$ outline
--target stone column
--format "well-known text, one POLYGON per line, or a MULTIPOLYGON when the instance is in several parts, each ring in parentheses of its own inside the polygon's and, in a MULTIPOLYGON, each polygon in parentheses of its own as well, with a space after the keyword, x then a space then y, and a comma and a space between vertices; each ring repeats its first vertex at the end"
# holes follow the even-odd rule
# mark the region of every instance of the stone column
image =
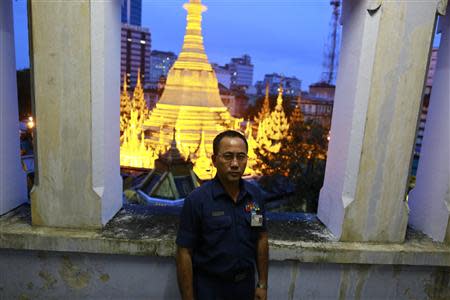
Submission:
POLYGON ((35 1, 31 2, 31 12, 32 66, 34 81, 38 161, 38 177, 32 192, 32 225, 85 228, 98 228, 105 224, 120 208, 122 203, 122 186, 119 163, 119 107, 120 81, 120 1, 35 1))
POLYGON ((408 216, 406 193, 416 129, 427 66, 428 56, 434 31, 437 11, 445 10, 446 1, 392 1, 346 0, 343 4, 343 37, 328 156, 324 185, 320 193, 318 217, 341 241, 361 241, 400 242, 404 240, 408 216))
POLYGON ((13 18, 12 0, 4 0, 0 2, 0 216, 28 200, 27 199, 26 175, 21 166, 19 139, 19 120, 17 91, 16 70, 13 18))
POLYGON ((410 224, 438 241, 450 243, 450 210, 450 120, 450 112, 449 108, 450 100, 450 41, 449 37, 450 31, 450 5, 445 16, 440 18, 441 40, 436 69, 434 76, 428 113, 417 174, 415 188, 409 193, 410 217, 410 224))

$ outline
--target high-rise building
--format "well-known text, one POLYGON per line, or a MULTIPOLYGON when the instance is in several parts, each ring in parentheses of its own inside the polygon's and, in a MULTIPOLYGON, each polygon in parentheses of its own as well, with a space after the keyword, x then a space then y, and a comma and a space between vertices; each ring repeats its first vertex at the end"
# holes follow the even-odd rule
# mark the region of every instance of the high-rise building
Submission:
POLYGON ((121 22, 126 24, 138 26, 141 26, 142 10, 142 0, 122 0, 121 13, 121 22))
POLYGON ((154 50, 151 52, 150 65, 150 76, 149 81, 152 83, 157 83, 162 75, 163 76, 167 77, 167 75, 174 62, 176 61, 177 57, 173 52, 169 52, 154 50))
POLYGON ((238 88, 243 87, 247 88, 253 85, 253 71, 254 67, 251 61, 251 57, 248 55, 244 55, 239 58, 232 58, 230 63, 226 65, 227 68, 231 74, 231 88, 238 88))
POLYGON ((149 81, 150 75, 151 36, 151 34, 147 28, 126 24, 122 24, 121 35, 121 79, 126 74, 128 82, 128 86, 134 87, 136 84, 138 71, 140 70, 142 85, 144 86, 149 81))
POLYGON ((230 71, 225 67, 214 63, 213 62, 212 67, 216 75, 218 82, 228 89, 230 89, 231 85, 231 76, 230 71))

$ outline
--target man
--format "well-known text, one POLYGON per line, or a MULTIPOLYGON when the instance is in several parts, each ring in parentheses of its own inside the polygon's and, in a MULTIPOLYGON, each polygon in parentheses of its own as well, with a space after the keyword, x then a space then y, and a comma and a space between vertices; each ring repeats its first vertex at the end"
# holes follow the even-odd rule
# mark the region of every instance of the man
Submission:
POLYGON ((186 198, 180 218, 180 225, 176 242, 178 246, 176 255, 178 282, 182 299, 210 300, 219 299, 245 300, 250 299, 267 299, 268 263, 268 239, 264 206, 260 192, 256 187, 241 179, 247 163, 248 144, 244 136, 237 131, 227 130, 216 136, 213 142, 213 152, 212 161, 217 170, 216 177, 195 190, 186 198), (255 289, 255 264, 258 272, 258 282, 255 289))

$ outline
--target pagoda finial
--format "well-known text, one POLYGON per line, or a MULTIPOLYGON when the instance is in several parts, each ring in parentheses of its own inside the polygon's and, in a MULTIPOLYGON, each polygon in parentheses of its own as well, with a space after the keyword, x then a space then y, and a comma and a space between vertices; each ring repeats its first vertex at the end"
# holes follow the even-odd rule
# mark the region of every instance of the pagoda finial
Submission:
POLYGON ((171 147, 175 148, 177 147, 176 136, 176 127, 174 127, 173 130, 173 136, 171 144, 171 147))
POLYGON ((140 88, 141 84, 141 80, 140 69, 139 67, 138 70, 137 81, 136 86, 139 86, 140 88))
POLYGON ((127 75, 128 74, 124 73, 123 89, 123 92, 127 92, 128 87, 127 84, 127 75))
POLYGON ((282 97, 283 93, 283 87, 281 82, 280 81, 280 85, 278 89, 277 105, 277 106, 280 105, 282 105, 282 101, 283 101, 282 97))

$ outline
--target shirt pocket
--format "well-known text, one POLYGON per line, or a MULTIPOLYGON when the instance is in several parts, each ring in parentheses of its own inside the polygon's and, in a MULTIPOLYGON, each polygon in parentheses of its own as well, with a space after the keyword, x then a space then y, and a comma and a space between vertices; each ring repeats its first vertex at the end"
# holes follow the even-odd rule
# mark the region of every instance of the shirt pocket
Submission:
POLYGON ((252 243, 256 241, 258 237, 258 231, 259 233, 258 227, 252 227, 251 224, 251 215, 250 213, 246 213, 241 220, 240 224, 242 228, 241 229, 242 234, 244 239, 248 241, 251 241, 252 243))
POLYGON ((206 231, 225 230, 231 227, 231 222, 232 224, 231 217, 229 216, 217 216, 215 217, 210 217, 205 219, 205 229, 206 231))
POLYGON ((232 223, 231 216, 217 216, 215 217, 209 217, 204 220, 204 236, 205 240, 209 246, 216 245, 220 241, 225 239, 230 234, 230 230, 232 223))

